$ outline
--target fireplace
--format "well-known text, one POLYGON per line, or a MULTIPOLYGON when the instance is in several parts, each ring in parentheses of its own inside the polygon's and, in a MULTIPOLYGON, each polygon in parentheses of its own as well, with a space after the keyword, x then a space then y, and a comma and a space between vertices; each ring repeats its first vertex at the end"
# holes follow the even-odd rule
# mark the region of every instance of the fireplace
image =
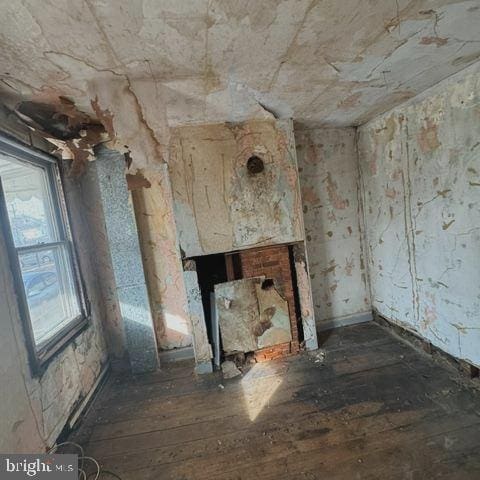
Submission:
POLYGON ((301 314, 297 286, 293 249, 293 245, 276 245, 268 247, 249 249, 238 252, 201 256, 190 260, 194 260, 202 302, 206 332, 213 351, 214 363, 218 366, 221 360, 247 357, 256 362, 261 362, 298 353, 302 334, 301 314), (229 298, 223 298, 223 303, 214 307, 222 292, 229 298), (247 324, 241 324, 246 318, 247 324))
MULTIPOLYGON (((177 258, 167 258, 174 271, 183 264, 182 276, 171 275, 162 283, 152 274, 160 292, 171 296, 191 327, 196 371, 200 373, 211 371, 212 361, 219 346, 226 355, 240 347, 240 353, 253 352, 254 360, 261 361, 298 352, 301 346, 310 351, 318 347, 305 243, 305 233, 292 124, 290 120, 260 120, 240 123, 181 127, 173 129, 166 181, 171 187, 167 192, 175 225, 169 240, 175 240, 175 246, 167 245, 156 255, 169 255, 173 252, 177 258), (226 326, 235 328, 234 317, 246 322, 241 304, 249 307, 249 328, 245 328, 246 340, 243 346, 237 331, 226 345, 219 345, 217 319, 224 336, 228 337, 226 326), (230 282, 241 282, 237 285, 223 286, 223 303, 219 304, 225 317, 218 316, 216 289, 230 282), (241 290, 242 298, 235 298, 235 288, 241 290), (255 312, 255 302, 249 295, 257 296, 258 308, 255 312)), ((158 268, 164 267, 160 257, 157 263, 158 268)))

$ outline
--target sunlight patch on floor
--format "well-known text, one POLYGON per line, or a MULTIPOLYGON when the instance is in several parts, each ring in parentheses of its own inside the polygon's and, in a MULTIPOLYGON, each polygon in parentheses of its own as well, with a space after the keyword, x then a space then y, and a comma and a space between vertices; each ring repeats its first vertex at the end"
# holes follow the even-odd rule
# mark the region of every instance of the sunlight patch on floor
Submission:
POLYGON ((254 422, 263 409, 268 407, 271 399, 283 381, 283 379, 274 374, 277 372, 273 365, 260 364, 256 364, 247 372, 241 381, 244 397, 244 401, 247 413, 251 421, 254 422))

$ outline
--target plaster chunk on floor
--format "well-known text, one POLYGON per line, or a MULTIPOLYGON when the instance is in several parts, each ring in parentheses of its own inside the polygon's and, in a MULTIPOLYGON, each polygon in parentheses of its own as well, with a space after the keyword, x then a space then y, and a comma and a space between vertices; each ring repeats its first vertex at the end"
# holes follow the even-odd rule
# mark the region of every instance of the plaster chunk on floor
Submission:
POLYGON ((221 365, 223 375, 224 379, 229 379, 241 375, 241 371, 237 368, 236 364, 232 361, 224 361, 221 365))

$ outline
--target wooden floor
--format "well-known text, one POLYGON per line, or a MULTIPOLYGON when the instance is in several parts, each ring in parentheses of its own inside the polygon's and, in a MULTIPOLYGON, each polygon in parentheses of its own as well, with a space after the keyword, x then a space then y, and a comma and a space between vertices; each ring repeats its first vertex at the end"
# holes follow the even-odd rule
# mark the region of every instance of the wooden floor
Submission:
POLYGON ((449 479, 480 479, 480 392, 447 365, 413 349, 376 324, 370 323, 336 330, 323 335, 321 341, 325 357, 304 353, 295 357, 256 365, 244 376, 225 381, 217 374, 195 377, 191 372, 191 365, 170 366, 159 373, 138 377, 110 378, 78 431, 71 438, 84 444, 85 454, 95 457, 103 467, 116 473, 124 480, 163 479, 300 479, 449 479))

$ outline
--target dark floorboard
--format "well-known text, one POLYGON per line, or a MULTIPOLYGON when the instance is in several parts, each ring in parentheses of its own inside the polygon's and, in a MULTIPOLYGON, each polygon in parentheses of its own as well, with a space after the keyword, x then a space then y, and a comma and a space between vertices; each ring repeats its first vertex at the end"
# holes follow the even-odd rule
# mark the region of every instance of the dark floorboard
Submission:
POLYGON ((319 337, 324 358, 316 352, 256 365, 241 377, 225 381, 217 374, 195 377, 190 364, 171 364, 158 373, 138 377, 126 376, 110 378, 72 439, 83 444, 86 454, 95 457, 103 467, 116 473, 124 480, 162 479, 237 480, 261 476, 262 480, 275 479, 389 479, 480 479, 480 393, 455 370, 404 343, 376 324, 369 323, 322 333, 319 337))

